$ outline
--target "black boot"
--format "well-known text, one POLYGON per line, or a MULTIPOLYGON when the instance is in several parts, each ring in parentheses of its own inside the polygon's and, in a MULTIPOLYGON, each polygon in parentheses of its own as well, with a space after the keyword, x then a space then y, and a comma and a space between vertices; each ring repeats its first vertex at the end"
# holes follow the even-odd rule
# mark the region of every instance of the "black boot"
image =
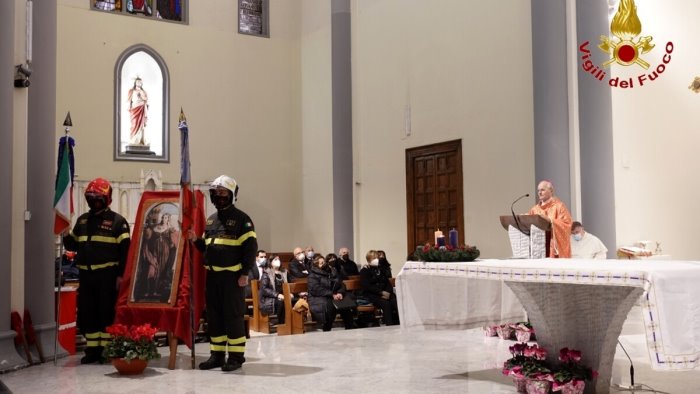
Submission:
POLYGON ((209 370, 215 368, 222 367, 225 363, 225 353, 220 351, 212 351, 209 359, 199 364, 199 370, 209 370))
POLYGON ((242 363, 240 359, 239 358, 235 358, 232 356, 230 354, 226 362, 222 367, 222 371, 228 372, 237 370, 241 368, 242 367, 242 363))
POLYGON ((99 362, 102 360, 101 353, 101 349, 97 347, 85 347, 85 356, 81 358, 80 363, 83 364, 91 364, 99 362))

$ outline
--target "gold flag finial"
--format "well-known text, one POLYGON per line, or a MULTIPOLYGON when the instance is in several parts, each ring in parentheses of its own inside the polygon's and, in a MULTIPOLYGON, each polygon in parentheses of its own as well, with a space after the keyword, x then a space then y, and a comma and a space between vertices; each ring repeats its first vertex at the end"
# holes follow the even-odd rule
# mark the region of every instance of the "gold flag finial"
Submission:
POLYGON ((187 121, 186 120, 186 118, 183 110, 181 106, 181 109, 179 117, 179 122, 187 121))

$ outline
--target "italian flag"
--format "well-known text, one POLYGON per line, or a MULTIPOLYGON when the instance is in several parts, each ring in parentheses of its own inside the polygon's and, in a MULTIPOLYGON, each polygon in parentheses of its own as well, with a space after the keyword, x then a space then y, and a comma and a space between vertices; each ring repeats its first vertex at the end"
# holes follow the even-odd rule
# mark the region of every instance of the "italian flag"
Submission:
POLYGON ((56 179, 54 203, 55 218, 54 229, 54 234, 59 234, 70 227, 73 210, 72 197, 72 179, 69 161, 69 145, 67 138, 59 143, 59 154, 60 160, 56 179))

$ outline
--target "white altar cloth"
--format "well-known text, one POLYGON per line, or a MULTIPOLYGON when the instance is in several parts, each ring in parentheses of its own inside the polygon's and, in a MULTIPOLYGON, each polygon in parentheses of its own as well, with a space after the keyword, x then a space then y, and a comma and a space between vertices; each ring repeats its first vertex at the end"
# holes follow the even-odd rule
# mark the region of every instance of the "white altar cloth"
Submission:
MULTIPOLYGON (((397 277, 396 286, 402 326, 409 327, 422 324, 478 326, 493 323, 494 311, 511 310, 501 301, 509 299, 510 295, 506 295, 500 300, 493 299, 494 287, 487 285, 487 297, 482 297, 480 289, 484 280, 499 282, 506 281, 525 282, 562 283, 568 284, 639 287, 644 289, 642 304, 647 342, 652 368, 659 370, 674 370, 691 369, 697 367, 700 357, 700 262, 680 261, 597 260, 555 259, 482 260, 466 263, 441 263, 407 262, 397 277), (466 288, 453 294, 449 293, 459 287, 454 280, 461 280, 466 288), (473 283, 478 289, 468 289, 473 283), (482 313, 483 309, 490 310, 489 314, 482 313)), ((502 313, 504 321, 509 320, 508 313, 502 313)))

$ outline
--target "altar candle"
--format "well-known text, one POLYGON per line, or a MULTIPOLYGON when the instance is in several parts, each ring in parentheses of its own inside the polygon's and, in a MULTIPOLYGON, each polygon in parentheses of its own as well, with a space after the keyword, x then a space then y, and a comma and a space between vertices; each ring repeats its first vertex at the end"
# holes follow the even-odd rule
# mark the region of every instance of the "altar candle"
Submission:
POLYGON ((445 237, 441 235, 437 238, 437 242, 436 244, 438 247, 445 246, 445 237))
POLYGON ((440 237, 444 237, 443 234, 443 232, 438 229, 438 230, 434 232, 434 244, 437 245, 438 243, 438 238, 440 237))
POLYGON ((452 228, 449 232, 449 243, 451 247, 456 248, 458 247, 458 231, 454 228, 452 228))

